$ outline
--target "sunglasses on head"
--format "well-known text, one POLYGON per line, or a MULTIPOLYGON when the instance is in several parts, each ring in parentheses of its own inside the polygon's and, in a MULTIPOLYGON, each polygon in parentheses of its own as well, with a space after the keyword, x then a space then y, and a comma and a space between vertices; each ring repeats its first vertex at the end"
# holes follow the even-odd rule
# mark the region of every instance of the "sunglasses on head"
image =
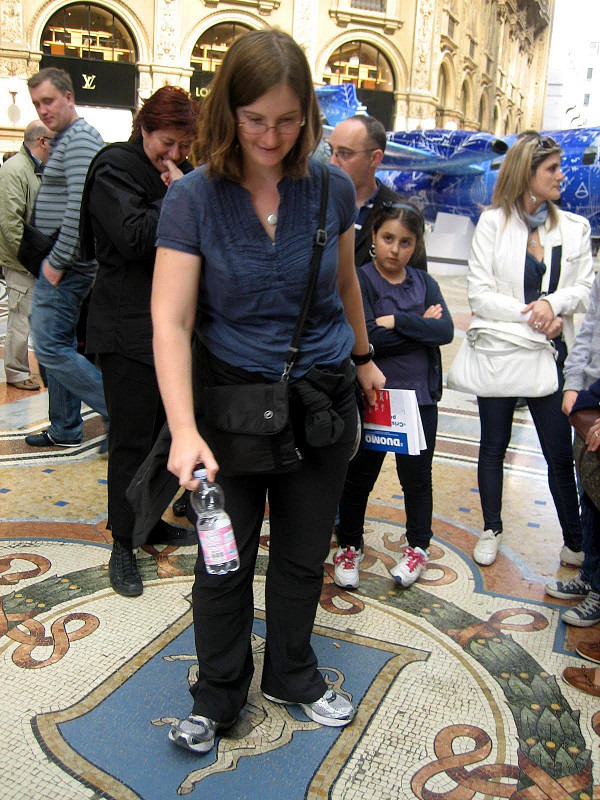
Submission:
POLYGON ((554 149, 558 147, 557 143, 552 137, 548 136, 540 136, 537 145, 537 149, 554 149))

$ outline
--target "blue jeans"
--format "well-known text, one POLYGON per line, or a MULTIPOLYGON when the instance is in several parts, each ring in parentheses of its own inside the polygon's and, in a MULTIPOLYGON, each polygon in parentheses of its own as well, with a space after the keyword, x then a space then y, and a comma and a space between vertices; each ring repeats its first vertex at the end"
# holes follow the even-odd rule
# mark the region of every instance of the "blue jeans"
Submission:
POLYGON ((600 593, 600 512, 586 494, 582 492, 581 499, 581 517, 583 536, 583 545, 584 559, 582 567, 582 578, 590 583, 594 592, 600 593))
MULTIPOLYGON (((578 498, 575 480, 571 429, 567 417, 561 412, 562 392, 559 388, 554 394, 537 398, 526 398, 548 468, 548 482, 562 530, 564 543, 574 551, 582 550, 582 534, 578 498)), ((504 397, 498 398, 478 397, 481 431, 478 466, 478 481, 485 530, 502 531, 501 511, 504 457, 510 440, 513 416, 517 398, 504 397)))
POLYGON ((66 272, 57 286, 53 286, 40 271, 33 293, 30 323, 36 357, 46 371, 48 389, 50 426, 48 432, 52 438, 65 441, 78 442, 82 437, 81 401, 85 403, 107 420, 108 414, 104 398, 101 373, 89 360, 77 352, 76 328, 83 302, 92 287, 93 275, 85 275, 71 270, 66 272))

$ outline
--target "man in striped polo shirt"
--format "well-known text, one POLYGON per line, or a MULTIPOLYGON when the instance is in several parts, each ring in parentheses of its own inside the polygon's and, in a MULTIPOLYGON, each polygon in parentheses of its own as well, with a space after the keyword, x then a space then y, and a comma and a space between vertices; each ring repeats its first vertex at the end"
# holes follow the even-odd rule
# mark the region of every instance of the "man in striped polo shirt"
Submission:
POLYGON ((31 328, 36 356, 45 370, 48 389, 50 427, 41 433, 27 436, 24 441, 29 445, 38 447, 57 446, 69 447, 78 445, 82 438, 81 401, 108 419, 100 371, 76 349, 76 328, 82 305, 91 288, 97 267, 96 261, 83 261, 80 254, 79 227, 81 198, 86 175, 91 160, 104 144, 98 131, 77 115, 71 78, 65 71, 52 67, 41 70, 28 81, 31 99, 41 121, 55 134, 35 205, 34 225, 49 237, 58 234, 54 245, 42 263, 33 294, 31 314, 31 328))

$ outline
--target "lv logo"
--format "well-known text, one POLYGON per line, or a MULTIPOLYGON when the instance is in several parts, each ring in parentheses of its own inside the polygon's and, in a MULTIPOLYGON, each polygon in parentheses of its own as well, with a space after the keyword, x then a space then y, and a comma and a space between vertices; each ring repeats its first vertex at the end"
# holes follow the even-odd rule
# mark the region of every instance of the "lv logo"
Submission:
POLYGON ((86 90, 95 90, 96 87, 94 83, 97 75, 88 75, 81 73, 84 81, 82 88, 86 90))

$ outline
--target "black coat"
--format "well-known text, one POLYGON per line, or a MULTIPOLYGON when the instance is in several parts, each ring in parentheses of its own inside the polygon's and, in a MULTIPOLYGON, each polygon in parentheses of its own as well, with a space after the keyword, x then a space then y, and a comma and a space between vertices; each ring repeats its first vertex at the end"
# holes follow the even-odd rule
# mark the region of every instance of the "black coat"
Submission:
MULTIPOLYGON (((381 184, 373 206, 370 210, 360 231, 357 232, 355 242, 355 263, 357 268, 373 260, 369 252, 372 243, 371 230, 373 219, 377 211, 384 202, 402 202, 403 198, 397 193, 383 184, 381 184)), ((411 265, 426 272, 428 268, 425 251, 421 259, 411 260, 411 265)))
MULTIPOLYGON (((90 353, 117 353, 148 364, 153 365, 150 302, 155 255, 156 232, 162 201, 167 190, 158 171, 144 153, 142 139, 108 145, 98 153, 91 163, 83 192, 80 228, 82 251, 98 260, 99 267, 91 297, 88 315, 86 349, 90 353)), ((184 172, 192 171, 191 163, 185 161, 178 166, 184 172)))

